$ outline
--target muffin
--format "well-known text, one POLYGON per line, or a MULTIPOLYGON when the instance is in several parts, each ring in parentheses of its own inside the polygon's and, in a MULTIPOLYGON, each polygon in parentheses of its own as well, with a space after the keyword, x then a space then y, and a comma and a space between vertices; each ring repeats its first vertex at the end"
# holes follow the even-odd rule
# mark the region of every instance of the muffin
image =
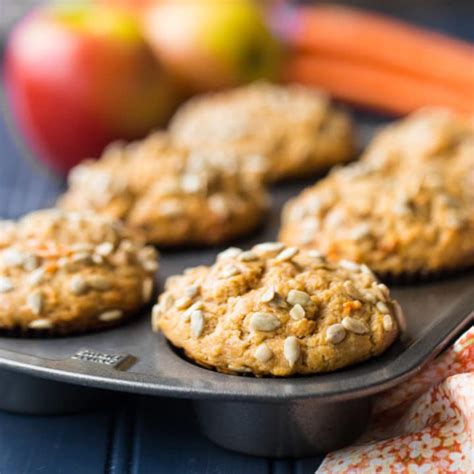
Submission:
POLYGON ((158 267, 156 252, 131 236, 121 223, 111 218, 85 212, 78 213, 53 210, 44 210, 29 214, 15 223, 0 223, 0 228, 7 227, 9 231, 0 242, 0 331, 7 334, 18 335, 44 334, 53 335, 78 333, 116 325, 132 315, 149 302, 152 297, 154 285, 154 275, 158 267))
POLYGON ((188 245, 211 245, 221 243, 250 232, 261 222, 268 206, 268 195, 256 178, 241 171, 235 158, 219 152, 200 153, 175 144, 166 134, 155 133, 141 142, 125 145, 115 144, 107 150, 99 161, 87 161, 72 170, 69 179, 69 189, 59 202, 61 208, 70 210, 87 209, 123 220, 129 227, 142 233, 149 243, 165 246, 188 245))
POLYGON ((256 245, 249 251, 230 248, 219 255, 214 265, 190 268, 181 275, 170 277, 166 284, 166 290, 160 297, 152 312, 152 324, 155 331, 161 330, 174 346, 183 349, 187 357, 199 364, 229 374, 249 373, 259 376, 284 376, 332 371, 379 355, 391 345, 398 333, 397 313, 399 309, 385 285, 380 284, 368 268, 348 261, 329 263, 320 253, 313 251, 301 251, 296 247, 286 247, 280 243, 269 242, 256 245))
POLYGON ((267 180, 274 181, 284 178, 296 177, 325 170, 334 164, 348 161, 354 155, 354 140, 351 121, 347 114, 335 108, 328 97, 322 92, 297 85, 276 85, 265 83, 255 83, 240 88, 194 98, 180 108, 172 120, 170 127, 171 134, 180 142, 188 146, 211 150, 224 150, 239 155, 243 166, 259 173, 267 180))
POLYGON ((287 203, 283 211, 280 238, 283 243, 323 251, 331 261, 346 259, 365 264, 382 276, 430 276, 474 264, 474 132, 460 120, 443 111, 428 110, 416 114, 388 128, 376 137, 361 161, 337 170, 287 203))

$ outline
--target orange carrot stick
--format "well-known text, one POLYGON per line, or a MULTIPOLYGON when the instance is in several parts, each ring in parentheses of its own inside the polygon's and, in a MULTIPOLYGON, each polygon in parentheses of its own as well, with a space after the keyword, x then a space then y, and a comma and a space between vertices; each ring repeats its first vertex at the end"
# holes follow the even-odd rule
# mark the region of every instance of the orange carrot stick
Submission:
POLYGON ((298 50, 311 51, 347 59, 370 62, 441 82, 474 91, 474 46, 469 43, 454 39, 438 33, 381 15, 341 6, 321 5, 319 6, 296 8, 291 15, 286 15, 287 20, 280 18, 280 22, 288 23, 281 25, 288 44, 298 50))
POLYGON ((338 98, 354 104, 385 111, 396 114, 405 114, 424 106, 441 106, 448 107, 463 114, 474 114, 474 93, 468 96, 445 85, 417 77, 365 63, 353 62, 326 56, 311 54, 299 54, 289 58, 286 68, 286 80, 322 88, 338 98))

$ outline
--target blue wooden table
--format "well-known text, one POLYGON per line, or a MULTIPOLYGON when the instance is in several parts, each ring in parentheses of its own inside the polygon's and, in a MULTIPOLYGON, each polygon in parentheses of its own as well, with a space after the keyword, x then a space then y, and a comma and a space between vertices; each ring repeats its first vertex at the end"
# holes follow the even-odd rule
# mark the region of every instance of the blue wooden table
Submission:
MULTIPOLYGON (((28 416, 0 412, 0 474, 46 473, 87 474, 101 473, 168 474, 238 474, 242 473, 255 474, 313 473, 322 458, 277 461, 240 455, 215 447, 200 434, 189 402, 185 401, 117 394, 108 405, 86 413, 56 416, 28 416)), ((64 184, 45 174, 28 159, 22 145, 16 142, 4 119, 0 119, 0 218, 15 218, 28 211, 53 204, 64 184)), ((472 40, 474 39, 474 1, 431 0, 427 1, 372 2, 368 1, 352 2, 361 5, 372 5, 416 22, 472 40)))

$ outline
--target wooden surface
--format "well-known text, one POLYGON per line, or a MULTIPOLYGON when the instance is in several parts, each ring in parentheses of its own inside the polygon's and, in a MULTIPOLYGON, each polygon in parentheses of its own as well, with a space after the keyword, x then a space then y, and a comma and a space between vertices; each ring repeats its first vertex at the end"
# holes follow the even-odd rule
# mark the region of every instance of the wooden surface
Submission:
MULTIPOLYGON (((165 399, 117 395, 108 405, 85 413, 59 416, 28 416, 0 412, 0 474, 40 473, 89 474, 99 473, 168 474, 290 474, 308 474, 314 471, 322 459, 316 458, 278 461, 244 456, 215 447, 199 434, 190 402, 165 399)), ((15 218, 28 211, 52 205, 64 184, 48 176, 30 161, 23 147, 12 138, 14 134, 7 128, 5 120, 0 120, 0 218, 15 218)), ((364 6, 371 5, 443 31, 447 31, 470 40, 474 40, 474 2, 438 0, 423 1, 377 2, 360 0, 354 3, 364 6)))

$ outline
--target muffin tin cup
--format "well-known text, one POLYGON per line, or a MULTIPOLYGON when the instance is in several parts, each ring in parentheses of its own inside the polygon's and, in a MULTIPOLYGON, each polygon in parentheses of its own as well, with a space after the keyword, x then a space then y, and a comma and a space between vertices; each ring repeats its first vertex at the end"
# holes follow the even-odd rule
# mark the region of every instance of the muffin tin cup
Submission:
POLYGON ((280 403, 220 402, 206 400, 193 402, 202 432, 215 444, 228 449, 250 455, 279 458, 286 457, 304 457, 327 452, 344 447, 358 438, 364 431, 369 421, 371 409, 371 397, 362 397, 339 402, 326 402, 311 398, 280 403))
POLYGON ((167 342, 163 335, 151 333, 149 314, 107 331, 59 338, 31 339, 0 338, 0 408, 12 411, 31 413, 58 413, 82 410, 106 403, 111 391, 116 391, 192 399, 203 433, 220 446, 247 454, 278 457, 315 455, 345 446, 355 440, 364 431, 370 416, 370 404, 373 396, 408 379, 437 354, 464 329, 474 322, 474 273, 449 280, 393 289, 394 297, 399 300, 406 315, 406 328, 401 337, 383 354, 368 361, 330 373, 280 378, 228 375, 201 367, 187 360, 167 342))

